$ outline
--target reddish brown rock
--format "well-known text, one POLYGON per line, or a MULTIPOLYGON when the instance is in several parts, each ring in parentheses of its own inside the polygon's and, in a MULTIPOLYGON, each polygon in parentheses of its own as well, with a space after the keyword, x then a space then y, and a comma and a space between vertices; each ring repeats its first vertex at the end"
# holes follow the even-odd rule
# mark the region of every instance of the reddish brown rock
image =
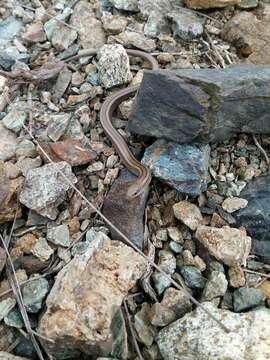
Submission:
POLYGON ((41 22, 38 21, 31 24, 27 27, 26 31, 23 35, 23 39, 27 41, 28 42, 33 43, 42 42, 46 41, 47 38, 44 30, 42 22, 41 22))
MULTIPOLYGON (((87 164, 93 160, 97 157, 97 153, 91 149, 85 148, 79 140, 71 139, 66 140, 57 142, 53 143, 54 142, 48 143, 41 143, 42 148, 50 157, 54 162, 65 161, 71 165, 71 166, 75 166, 87 164)), ((40 149, 38 150, 40 154, 46 161, 46 158, 40 149)))

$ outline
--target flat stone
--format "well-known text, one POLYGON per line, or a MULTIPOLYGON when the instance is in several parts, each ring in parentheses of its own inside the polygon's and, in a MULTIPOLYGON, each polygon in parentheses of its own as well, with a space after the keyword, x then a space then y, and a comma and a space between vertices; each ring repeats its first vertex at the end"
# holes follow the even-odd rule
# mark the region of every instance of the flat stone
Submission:
POLYGON ((229 138, 238 132, 257 133, 269 133, 270 129, 268 118, 268 99, 270 95, 270 90, 266 85, 270 79, 270 67, 259 65, 236 65, 222 69, 184 69, 173 71, 163 70, 145 71, 142 83, 135 99, 128 125, 130 131, 141 135, 145 135, 157 138, 165 138, 178 143, 203 142, 218 142, 229 138), (254 89, 249 88, 251 82, 254 89))
POLYGON ((209 278, 208 279, 202 295, 202 301, 210 301, 218 297, 224 296, 227 290, 228 284, 228 282, 224 273, 216 271, 212 271, 209 278))
MULTIPOLYGON (((51 157, 54 162, 65 161, 72 166, 84 165, 92 161, 97 157, 97 153, 91 149, 87 148, 78 140, 69 138, 63 141, 48 143, 42 143, 40 144, 43 150, 51 157)), ((41 156, 43 155, 44 160, 46 161, 44 154, 38 149, 41 156)))
MULTIPOLYGON (((144 236, 144 220, 143 222, 146 201, 148 194, 147 190, 136 197, 131 199, 126 197, 128 189, 136 179, 136 177, 126 170, 123 170, 112 185, 108 194, 105 198, 103 208, 103 213, 113 224, 117 225, 118 229, 132 241, 137 246, 142 249, 144 236)), ((112 239, 121 240, 120 234, 110 228, 112 239)))
POLYGON ((263 307, 254 311, 238 314, 223 309, 219 309, 210 303, 203 303, 206 308, 224 324, 230 329, 230 332, 226 332, 199 307, 194 311, 185 315, 184 317, 176 321, 160 331, 156 339, 163 359, 170 360, 183 360, 183 354, 185 354, 185 360, 211 360, 224 359, 243 360, 258 359, 267 360, 270 356, 270 328, 269 324, 270 318, 270 310, 263 307))
POLYGON ((48 244, 46 239, 44 238, 39 238, 38 240, 33 247, 31 251, 33 254, 35 256, 41 260, 41 261, 45 261, 49 260, 54 251, 48 244))
POLYGON ((11 131, 5 128, 1 122, 0 123, 0 131, 1 135, 0 140, 0 160, 6 161, 12 158, 15 154, 17 143, 17 139, 15 134, 11 131))
POLYGON ((191 203, 187 201, 181 201, 173 205, 173 209, 174 215, 177 219, 181 221, 192 230, 196 230, 203 220, 203 218, 199 208, 194 204, 191 203))
POLYGON ((145 151, 142 163, 149 167, 153 175, 174 188, 181 193, 187 194, 193 196, 199 195, 206 190, 208 179, 208 169, 210 153, 210 149, 209 145, 199 145, 179 144, 160 139, 155 142, 149 147, 145 151))
POLYGON ((76 178, 72 172, 70 165, 65 162, 60 162, 56 164, 49 164, 33 170, 28 171, 20 196, 20 202, 30 209, 34 210, 41 215, 49 218, 53 220, 57 217, 58 213, 57 207, 64 201, 66 193, 70 187, 70 186, 59 172, 59 168, 74 185, 77 182, 76 178))
MULTIPOLYGON (((20 312, 17 307, 14 307, 6 316, 4 319, 4 321, 6 325, 20 329, 22 329, 24 325, 24 323, 21 315, 20 312)), ((1 360, 1 355, 0 358, 1 360)))
POLYGON ((27 358, 19 356, 16 356, 6 352, 2 351, 0 351, 0 359, 3 360, 28 360, 27 358))
POLYGON ((51 115, 50 117, 49 124, 47 128, 47 135, 51 140, 55 142, 59 140, 65 133, 67 129, 70 122, 71 115, 68 113, 64 113, 66 114, 59 114, 51 115))
POLYGON ((54 101, 58 101, 64 94, 68 87, 71 81, 72 76, 72 72, 66 67, 64 67, 64 68, 59 74, 57 78, 56 82, 54 86, 53 93, 52 97, 54 101))
POLYGON ((23 23, 19 20, 12 16, 0 21, 0 46, 2 47, 7 45, 13 38, 13 37, 17 35, 23 26, 23 23))
POLYGON ((56 245, 59 245, 64 247, 68 247, 70 244, 70 238, 69 229, 68 225, 63 224, 52 228, 49 228, 47 231, 47 240, 56 245))
POLYGON ((248 200, 248 205, 247 207, 236 212, 234 215, 239 225, 243 225, 246 229, 248 233, 252 238, 252 252, 256 255, 270 259, 270 235, 269 231, 270 221, 270 197, 269 186, 270 176, 266 176, 262 177, 258 177, 249 183, 241 193, 241 198, 248 200))
POLYGON ((116 42, 128 48, 133 47, 137 48, 144 51, 149 52, 154 51, 156 47, 155 41, 153 39, 149 39, 145 36, 142 34, 136 32, 130 31, 125 31, 117 35, 113 35, 109 36, 108 41, 109 43, 116 42))
POLYGON ((43 42, 47 39, 45 31, 44 31, 42 22, 38 21, 36 22, 34 22, 28 26, 27 27, 25 32, 23 35, 23 39, 28 42, 30 43, 34 43, 43 42))
POLYGON ((192 266, 182 266, 179 271, 183 277, 186 284, 186 285, 192 289, 197 290, 201 290, 205 287, 206 283, 206 281, 204 277, 203 277, 201 273, 196 267, 192 266))
POLYGON ((186 3, 188 7, 195 9, 206 9, 217 8, 221 8, 232 5, 236 5, 240 3, 241 0, 186 0, 186 3))
POLYGON ((264 305, 265 297, 265 295, 259 289, 242 287, 234 291, 233 296, 233 301, 234 311, 237 312, 246 311, 258 306, 264 305))
POLYGON ((10 130, 16 133, 20 132, 20 131, 23 127, 24 123, 27 118, 27 114, 26 112, 13 109, 13 110, 8 113, 2 120, 5 127, 10 130))
POLYGON ((244 9, 249 9, 256 8, 258 5, 259 4, 258 0, 241 0, 239 4, 238 5, 239 8, 244 9))
POLYGON ((16 304, 16 300, 12 298, 8 298, 3 300, 0 302, 0 321, 2 321, 16 304))
POLYGON ((108 12, 103 12, 102 18, 101 19, 103 26, 103 27, 107 33, 112 34, 116 34, 120 33, 124 31, 127 25, 128 21, 125 17, 122 17, 118 15, 114 15, 108 12))
POLYGON ((225 226, 222 228, 215 228, 207 226, 201 225, 197 229, 195 236, 205 247, 210 253, 213 256, 218 260, 229 266, 232 266, 245 264, 248 255, 249 255, 251 248, 251 238, 246 235, 245 231, 234 228, 230 228, 229 226, 225 226))
POLYGON ((222 208, 226 211, 230 213, 232 213, 236 211, 244 208, 248 205, 248 201, 245 199, 234 197, 230 198, 228 198, 224 200, 222 204, 222 208))
POLYGON ((110 1, 114 7, 118 9, 127 11, 136 12, 139 10, 138 5, 138 0, 110 0, 110 1))
POLYGON ((38 278, 40 279, 33 280, 27 283, 23 286, 22 293, 24 304, 25 306, 27 311, 31 313, 37 313, 42 308, 43 302, 49 291, 49 285, 48 281, 44 278, 38 278))
POLYGON ((132 78, 132 74, 130 70, 129 58, 125 50, 122 45, 116 45, 105 45, 100 49, 98 54, 99 58, 98 66, 99 72, 99 76, 101 84, 107 89, 116 86, 124 84, 130 82, 132 78))
POLYGON ((105 33, 102 27, 102 23, 96 17, 95 12, 92 5, 88 1, 82 0, 75 5, 70 21, 70 24, 76 28, 79 35, 80 44, 84 49, 91 48, 97 49, 103 46, 106 42, 106 38, 105 33))
POLYGON ((194 39, 202 35, 204 31, 203 25, 206 19, 200 18, 197 14, 183 8, 180 10, 172 12, 167 15, 172 22, 172 28, 174 36, 179 38, 184 41, 189 41, 194 39))
POLYGON ((57 274, 55 282, 46 301, 47 309, 40 321, 38 330, 41 335, 54 340, 54 343, 46 342, 46 349, 57 359, 63 359, 63 355, 68 358, 74 357, 79 350, 86 354, 93 356, 108 356, 115 342, 110 329, 113 318, 129 291, 146 270, 145 260, 131 248, 118 241, 112 241, 106 236, 90 243, 87 251, 81 255, 77 255, 57 274))
POLYGON ((244 62, 256 64, 269 64, 270 60, 270 47, 269 43, 270 39, 270 5, 265 5, 266 7, 261 16, 257 18, 252 12, 248 12, 242 11, 231 18, 225 25, 221 35, 223 39, 233 44, 237 49, 239 54, 243 59, 244 62))

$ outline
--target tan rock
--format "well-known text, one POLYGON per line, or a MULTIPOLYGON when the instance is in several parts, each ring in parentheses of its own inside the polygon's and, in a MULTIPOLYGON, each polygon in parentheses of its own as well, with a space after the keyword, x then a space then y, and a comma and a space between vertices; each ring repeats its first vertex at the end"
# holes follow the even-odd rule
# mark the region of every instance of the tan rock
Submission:
POLYGON ((173 205, 173 211, 176 218, 181 221, 192 230, 196 230, 198 226, 202 223, 203 219, 202 215, 198 207, 195 205, 187 201, 180 201, 180 202, 173 205))
POLYGON ((6 352, 0 351, 0 360, 27 360, 27 358, 18 356, 15 356, 11 354, 6 352))
POLYGON ((232 213, 238 210, 246 207, 248 203, 249 202, 245 199, 240 198, 236 197, 231 197, 233 198, 228 198, 224 200, 222 204, 222 208, 226 211, 230 213, 232 213))
POLYGON ((208 250, 212 256, 213 256, 218 260, 229 266, 232 266, 245 264, 246 259, 251 249, 251 238, 246 235, 245 231, 233 228, 226 226, 222 228, 215 228, 207 226, 200 225, 197 230, 195 236, 208 250))
POLYGON ((244 59, 245 62, 257 64, 269 64, 270 62, 270 6, 268 5, 265 10, 264 15, 260 20, 251 12, 247 12, 243 11, 235 15, 231 20, 227 22, 221 34, 223 39, 233 44, 237 49, 239 53, 244 59))
POLYGON ((270 280, 265 280, 267 281, 262 282, 258 287, 266 297, 269 301, 270 299, 270 280))
POLYGON ((228 273, 230 286, 231 286, 234 288, 239 288, 245 285, 246 280, 245 279, 245 275, 243 269, 239 266, 233 266, 235 267, 230 267, 228 273))
POLYGON ((195 9, 199 9, 218 8, 222 8, 231 5, 235 5, 240 4, 241 0, 186 0, 186 3, 188 7, 195 9))
POLYGON ((23 39, 31 43, 43 42, 47 39, 45 31, 44 31, 42 22, 41 22, 38 21, 31 24, 27 27, 26 31, 23 35, 23 39))
POLYGON ((48 338, 53 339, 55 343, 47 343, 46 348, 58 359, 63 352, 70 355, 77 349, 93 356, 101 355, 106 356, 111 350, 113 340, 110 327, 114 316, 128 292, 142 275, 146 268, 144 259, 131 248, 118 241, 112 241, 104 235, 93 240, 87 251, 82 255, 76 255, 74 259, 58 273, 55 283, 46 301, 47 309, 39 324, 39 332, 48 338))

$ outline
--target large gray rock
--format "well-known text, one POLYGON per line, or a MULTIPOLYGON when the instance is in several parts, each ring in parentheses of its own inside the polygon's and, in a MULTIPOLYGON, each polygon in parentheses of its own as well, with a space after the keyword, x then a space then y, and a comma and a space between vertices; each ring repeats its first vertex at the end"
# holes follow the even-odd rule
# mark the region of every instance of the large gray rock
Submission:
POLYGON ((196 142, 220 141, 230 137, 239 132, 256 133, 264 134, 270 132, 270 122, 269 107, 270 89, 269 85, 270 77, 270 67, 261 65, 237 65, 224 69, 183 69, 173 72, 164 70, 146 71, 140 88, 138 92, 130 118, 129 125, 129 130, 138 134, 152 136, 158 138, 165 138, 179 143, 196 142))
POLYGON ((255 311, 239 314, 234 313, 227 310, 219 309, 210 303, 204 303, 208 310, 231 330, 227 333, 200 308, 186 315, 160 331, 157 340, 158 345, 163 359, 170 360, 233 360, 266 360, 270 358, 270 310, 263 307, 255 311))
POLYGON ((7 45, 12 39, 21 29, 23 25, 23 23, 19 20, 12 16, 11 16, 4 20, 1 20, 0 23, 0 47, 7 45))

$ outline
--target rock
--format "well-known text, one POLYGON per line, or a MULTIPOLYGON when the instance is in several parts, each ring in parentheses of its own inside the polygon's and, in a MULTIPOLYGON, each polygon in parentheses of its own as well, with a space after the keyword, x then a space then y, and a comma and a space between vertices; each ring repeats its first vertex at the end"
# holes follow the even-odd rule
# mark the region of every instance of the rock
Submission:
POLYGON ((233 296, 233 301, 234 311, 237 312, 246 311, 258 306, 264 305, 265 297, 265 295, 259 289, 242 287, 234 291, 233 296))
POLYGON ((209 252, 213 256, 218 260, 229 266, 232 266, 245 264, 247 256, 248 256, 251 249, 251 238, 247 236, 244 231, 226 226, 222 228, 214 228, 207 226, 202 225, 198 227, 195 236, 204 246, 209 252))
POLYGON ((270 38, 270 25, 269 27, 270 13, 269 8, 266 8, 267 10, 262 17, 258 18, 251 12, 242 11, 237 14, 230 20, 226 23, 221 35, 223 39, 233 44, 237 49, 239 53, 244 59, 245 62, 256 64, 269 64, 270 58, 269 52, 270 48, 269 42, 270 38))
POLYGON ((0 64, 4 69, 5 70, 11 70, 12 66, 16 64, 16 62, 25 63, 28 61, 29 57, 30 56, 26 53, 22 53, 18 51, 17 47, 13 46, 9 46, 1 50, 0 48, 0 64))
POLYGON ((164 15, 164 13, 152 10, 150 14, 144 27, 144 33, 146 36, 153 37, 157 37, 162 34, 169 34, 170 32, 170 26, 168 18, 164 15))
POLYGON ((238 5, 239 8, 244 9, 249 9, 256 8, 258 5, 259 4, 258 0, 241 0, 239 4, 238 5))
POLYGON ((51 243, 65 247, 69 247, 70 243, 70 238, 69 229, 68 225, 63 224, 52 228, 49 228, 47 232, 47 238, 51 243))
POLYGON ((167 231, 170 238, 177 243, 182 244, 184 244, 184 241, 183 236, 180 230, 176 227, 170 227, 166 229, 168 230, 167 231))
MULTIPOLYGON (((92 161, 97 157, 97 153, 90 149, 85 147, 80 141, 75 139, 67 138, 66 140, 52 143, 40 143, 40 145, 45 152, 49 155, 54 162, 65 161, 72 166, 84 165, 92 161)), ((48 161, 45 157, 42 151, 38 149, 39 153, 44 159, 44 161, 48 161)))
POLYGON ((203 25, 205 20, 197 15, 197 14, 183 8, 180 10, 172 12, 167 15, 170 20, 171 20, 172 24, 172 28, 174 36, 179 38, 184 41, 189 41, 194 39, 202 35, 204 31, 203 25))
POLYGON ((23 39, 28 42, 30 43, 34 43, 43 42, 47 39, 45 31, 44 31, 42 22, 38 21, 36 22, 34 22, 27 27, 26 30, 23 35, 23 39))
POLYGON ((69 85, 71 81, 72 76, 72 72, 66 67, 64 67, 64 68, 59 74, 57 78, 56 84, 54 86, 52 99, 55 101, 57 101, 63 96, 69 85))
POLYGON ((180 272, 183 277, 186 284, 186 285, 192 289, 197 290, 202 290, 205 286, 206 281, 199 270, 196 267, 192 266, 183 266, 180 268, 180 272))
POLYGON ((11 354, 6 352, 0 351, 0 359, 3 360, 28 360, 27 358, 18 356, 15 356, 11 354))
POLYGON ((53 220, 57 217, 58 213, 57 207, 64 201, 66 192, 71 187, 58 171, 59 168, 74 185, 76 182, 76 178, 72 172, 70 165, 65 162, 60 162, 58 163, 45 165, 37 169, 31 170, 27 173, 23 187, 19 198, 21 203, 40 214, 53 220))
POLYGON ((24 123, 27 118, 27 114, 26 112, 13 109, 13 110, 8 113, 2 120, 5 127, 10 130, 18 134, 23 127, 24 123))
POLYGON ((121 309, 122 308, 120 308, 113 317, 111 326, 112 336, 114 340, 112 348, 111 355, 116 357, 116 355, 118 359, 124 359, 128 358, 128 338, 125 321, 125 318, 121 309))
POLYGON ((173 254, 169 251, 165 250, 161 250, 158 255, 159 257, 159 259, 158 264, 161 269, 168 274, 172 274, 175 272, 176 266, 176 259, 173 254))
POLYGON ((214 272, 211 272, 210 276, 206 283, 202 296, 202 301, 210 301, 218 297, 224 296, 227 290, 228 284, 228 282, 224 273, 216 271, 212 271, 214 272))
POLYGON ((36 146, 35 145, 32 141, 25 139, 24 138, 21 142, 20 141, 16 147, 16 157, 18 158, 23 157, 29 157, 33 158, 37 156, 36 146))
POLYGON ((19 20, 12 16, 0 21, 0 47, 3 47, 7 45, 13 38, 13 37, 17 35, 23 26, 23 23, 19 20))
POLYGON ((233 266, 235 267, 230 267, 228 273, 230 286, 234 288, 238 288, 244 286, 246 281, 243 269, 239 266, 233 266))
POLYGON ((178 254, 182 253, 183 249, 183 246, 178 243, 174 241, 170 241, 169 246, 169 247, 174 253, 178 254))
POLYGON ((162 273, 155 271, 152 275, 152 279, 154 283, 155 288, 159 296, 160 295, 167 289, 171 284, 171 280, 167 277, 165 277, 162 273))
POLYGON ((6 255, 5 251, 1 246, 0 248, 0 275, 6 264, 6 255))
POLYGON ((7 178, 12 179, 12 180, 18 178, 22 173, 18 166, 17 166, 11 162, 6 162, 4 163, 5 169, 5 173, 7 178))
POLYGON ((185 353, 185 360, 205 360, 230 359, 237 360, 262 359, 268 359, 270 355, 270 343, 269 338, 270 326, 269 328, 270 313, 269 309, 263 308, 243 314, 236 314, 227 310, 216 308, 212 303, 204 303, 208 310, 230 329, 230 332, 226 332, 199 307, 194 311, 185 315, 184 317, 176 321, 160 331, 157 337, 157 342, 163 359, 170 360, 182 360, 185 353))
POLYGON ((182 145, 161 139, 158 140, 146 150, 143 158, 142 163, 149 167, 154 176, 164 181, 179 192, 193 196, 199 195, 206 190, 208 179, 208 167, 210 152, 209 145, 192 145, 186 144, 182 145))
POLYGON ((128 126, 130 131, 141 135, 145 135, 157 138, 164 138, 178 143, 203 142, 218 142, 229 138, 238 132, 257 133, 268 133, 270 130, 265 119, 268 115, 268 99, 270 92, 264 82, 270 81, 270 67, 260 65, 236 65, 223 69, 184 69, 173 71, 163 70, 145 71, 142 83, 135 99, 128 126), (250 91, 250 83, 254 84, 254 89, 250 91), (219 105, 213 107, 213 103, 219 105))
POLYGON ((42 308, 43 302, 49 291, 49 286, 48 281, 44 278, 38 278, 37 280, 33 279, 29 282, 24 285, 22 290, 23 300, 27 311, 31 313, 37 313, 42 308))
MULTIPOLYGON (((0 219, 0 224, 13 220, 15 216, 19 220, 22 215, 22 209, 18 201, 18 193, 21 187, 23 181, 23 177, 19 177, 13 180, 6 179, 5 174, 1 176, 1 161, 0 164, 0 219)), ((0 137, 1 139, 2 132, 0 137)))
POLYGON ((105 31, 110 34, 118 34, 124 31, 126 27, 128 22, 127 19, 118 15, 114 15, 108 12, 103 12, 103 14, 101 18, 102 23, 105 31))
POLYGON ((181 201, 173 205, 173 209, 174 215, 177 219, 181 221, 192 230, 195 231, 202 222, 203 218, 199 208, 194 204, 191 203, 187 201, 181 201))
POLYGON ((159 303, 154 303, 151 308, 149 315, 151 324, 154 326, 158 327, 162 327, 166 326, 177 319, 176 318, 174 311, 165 306, 163 306, 159 303))
POLYGON ((118 9, 127 11, 136 12, 139 10, 138 5, 138 0, 110 0, 110 1, 114 7, 118 9))
POLYGON ((87 251, 82 255, 77 255, 57 274, 55 283, 46 301, 47 309, 40 321, 38 330, 41 335, 54 340, 54 343, 46 342, 46 349, 57 359, 61 359, 65 356, 70 358, 79 350, 91 356, 108 356, 114 342, 112 338, 110 327, 115 313, 119 309, 124 298, 142 275, 146 269, 145 260, 131 248, 118 241, 112 241, 106 238, 94 240, 90 243, 87 251))
MULTIPOLYGON (((113 184, 108 194, 105 198, 103 208, 103 213, 113 224, 117 225, 118 229, 132 241, 137 246, 141 249, 143 248, 144 230, 144 217, 145 205, 148 194, 148 191, 143 192, 138 196, 127 201, 127 190, 134 181, 136 177, 126 170, 122 170, 118 178, 113 184)), ((111 229, 112 239, 121 240, 120 235, 115 230, 111 229)))
POLYGON ((268 301, 269 303, 270 297, 270 282, 269 280, 265 280, 267 281, 262 282, 258 287, 259 290, 264 294, 268 301))
POLYGON ((98 55, 99 59, 98 65, 99 71, 99 76, 101 84, 107 89, 116 86, 125 84, 131 81, 132 77, 132 74, 130 70, 129 58, 123 46, 119 45, 104 45, 99 51, 98 55))
MULTIPOLYGON (((14 344, 14 341, 18 341, 18 334, 16 330, 15 329, 8 326, 2 322, 1 321, 0 328, 0 353, 6 351, 10 351, 10 346, 14 344)), ((2 359, 5 360, 6 360, 6 358, 2 359)))
POLYGON ((16 300, 12 298, 8 298, 3 300, 0 302, 0 321, 2 321, 12 309, 16 304, 16 300))
POLYGON ((20 329, 22 329, 24 325, 24 323, 21 315, 20 312, 17 307, 14 307, 7 315, 4 319, 4 321, 6 325, 20 329))
POLYGON ((109 43, 116 42, 128 48, 133 47, 137 48, 144 51, 149 52, 154 51, 156 47, 155 41, 151 39, 146 38, 144 35, 136 32, 130 31, 126 31, 114 36, 109 36, 108 41, 109 43))
POLYGON ((222 208, 226 211, 230 213, 232 213, 238 210, 242 209, 246 207, 248 203, 249 202, 245 199, 234 197, 230 198, 228 198, 224 200, 222 204, 222 208))
POLYGON ((31 251, 33 254, 35 256, 41 260, 41 261, 45 261, 49 260, 54 251, 48 244, 46 239, 44 238, 39 238, 38 240, 33 247, 31 251))
POLYGON ((47 128, 47 135, 51 140, 55 142, 59 140, 65 133, 67 129, 70 122, 71 115, 68 113, 64 113, 66 114, 59 114, 51 115, 50 117, 49 124, 47 128))
POLYGON ((81 0, 75 5, 73 13, 70 20, 70 24, 76 28, 79 36, 80 43, 84 49, 91 48, 97 49, 103 46, 106 42, 106 37, 102 25, 101 21, 97 20, 95 14, 94 10, 89 2, 84 0, 81 0))
POLYGON ((149 348, 152 344, 157 333, 157 331, 155 327, 151 325, 150 319, 149 314, 150 316, 150 305, 146 303, 143 303, 140 311, 135 314, 134 319, 134 327, 136 331, 138 337, 140 341, 141 342, 149 348))
POLYGON ((16 165, 21 171, 25 177, 29 170, 35 169, 40 167, 42 163, 42 161, 40 157, 39 156, 33 159, 31 158, 22 158, 17 161, 16 165))
POLYGON ((241 0, 186 0, 186 3, 188 7, 195 9, 204 9, 217 8, 221 8, 232 5, 236 5, 240 3, 241 0))
POLYGON ((16 149, 17 141, 16 135, 12 132, 4 127, 0 121, 0 131, 1 135, 0 140, 0 160, 6 161, 12 158, 15 154, 16 149))

